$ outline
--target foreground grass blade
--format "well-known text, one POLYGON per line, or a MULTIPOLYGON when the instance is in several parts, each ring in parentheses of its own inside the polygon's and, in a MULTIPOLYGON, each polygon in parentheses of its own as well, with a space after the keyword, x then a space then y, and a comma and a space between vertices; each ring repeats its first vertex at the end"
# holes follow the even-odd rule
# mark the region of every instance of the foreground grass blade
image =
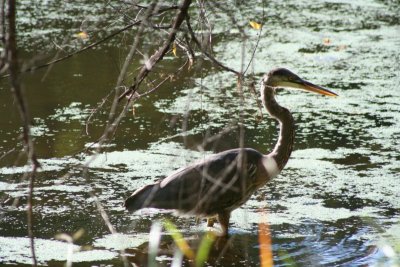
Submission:
POLYGON ((162 230, 162 226, 159 222, 155 222, 152 226, 150 231, 149 238, 149 242, 148 261, 148 266, 151 267, 156 267, 157 265, 156 258, 159 248, 159 246, 161 238, 162 230))
POLYGON ((178 230, 173 223, 168 220, 164 220, 164 226, 165 228, 172 237, 174 241, 177 246, 188 259, 193 260, 194 260, 195 256, 195 255, 192 249, 191 249, 186 241, 178 230))
POLYGON ((202 267, 207 259, 212 245, 216 238, 216 235, 212 232, 207 232, 202 239, 198 249, 195 261, 195 266, 198 267, 202 267))
POLYGON ((292 267, 296 267, 297 265, 296 263, 290 256, 286 251, 280 250, 279 249, 278 254, 279 256, 282 261, 284 262, 285 266, 292 267))

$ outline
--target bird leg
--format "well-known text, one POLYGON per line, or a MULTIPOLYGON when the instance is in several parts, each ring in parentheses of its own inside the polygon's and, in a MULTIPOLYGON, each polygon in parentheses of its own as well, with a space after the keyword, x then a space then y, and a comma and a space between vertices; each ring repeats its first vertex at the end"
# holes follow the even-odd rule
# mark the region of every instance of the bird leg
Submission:
POLYGON ((228 236, 228 232, 230 216, 230 212, 228 211, 223 211, 225 212, 218 213, 218 220, 221 226, 222 230, 222 235, 224 236, 228 236))

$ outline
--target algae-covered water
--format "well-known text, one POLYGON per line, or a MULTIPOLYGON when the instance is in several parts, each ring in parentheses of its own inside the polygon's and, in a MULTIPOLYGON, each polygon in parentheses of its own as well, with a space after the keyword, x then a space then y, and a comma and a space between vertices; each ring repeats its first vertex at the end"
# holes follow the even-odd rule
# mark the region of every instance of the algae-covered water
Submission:
MULTIPOLYGON (((259 266, 258 224, 268 222, 271 235, 275 266, 390 266, 399 261, 400 223, 400 4, 395 1, 320 1, 272 1, 243 3, 234 1, 225 7, 228 15, 209 13, 208 20, 213 29, 212 42, 215 56, 225 64, 238 70, 247 65, 257 41, 259 32, 246 25, 253 20, 264 24, 255 57, 249 69, 259 80, 266 71, 278 66, 287 67, 304 78, 339 93, 339 97, 333 99, 297 91, 278 90, 278 102, 292 111, 297 126, 295 150, 284 171, 260 190, 243 206, 232 214, 229 241, 218 239, 210 252, 208 266, 259 266), (240 31, 232 25, 232 15, 249 37, 243 42, 240 31)), ((130 44, 130 33, 120 35, 107 43, 46 69, 22 75, 22 83, 25 90, 33 123, 32 133, 41 166, 35 183, 34 200, 34 230, 37 259, 40 265, 62 266, 67 260, 79 266, 118 266, 127 261, 145 267, 148 263, 148 245, 150 228, 167 217, 177 226, 192 247, 196 248, 207 229, 205 222, 163 211, 149 209, 130 214, 122 208, 123 199, 137 188, 167 175, 176 169, 207 155, 240 146, 238 122, 244 122, 244 145, 267 153, 277 141, 278 125, 265 113, 260 122, 254 95, 244 87, 244 102, 237 91, 237 80, 232 74, 213 67, 210 62, 196 59, 194 66, 135 104, 135 116, 130 111, 119 127, 115 136, 99 155, 91 145, 103 132, 107 120, 108 108, 101 109, 91 118, 92 111, 114 87, 130 44), (96 194, 117 234, 111 234, 98 210, 90 190, 96 194), (72 243, 57 239, 63 233, 72 236, 77 232, 82 234, 72 243), (84 173, 81 167, 84 162, 89 164, 88 173, 84 173), (209 143, 202 142, 209 137, 213 137, 209 143)), ((19 1, 18 26, 20 53, 26 64, 38 63, 83 46, 85 41, 73 36, 84 27, 89 33, 89 38, 101 37, 125 24, 121 11, 129 12, 128 4, 113 0, 107 5, 102 2, 82 1, 78 3, 19 1)), ((31 265, 26 215, 27 182, 22 175, 29 170, 19 152, 22 148, 20 141, 21 124, 6 78, 0 81, 0 179, 0 265, 31 265)), ((163 231, 156 264, 168 267, 179 259, 171 237, 163 231)), ((168 54, 161 64, 165 71, 172 71, 184 62, 184 52, 178 49, 178 57, 168 54)), ((150 48, 142 47, 142 52, 159 46, 144 38, 150 48)), ((142 63, 137 58, 131 71, 142 63)))

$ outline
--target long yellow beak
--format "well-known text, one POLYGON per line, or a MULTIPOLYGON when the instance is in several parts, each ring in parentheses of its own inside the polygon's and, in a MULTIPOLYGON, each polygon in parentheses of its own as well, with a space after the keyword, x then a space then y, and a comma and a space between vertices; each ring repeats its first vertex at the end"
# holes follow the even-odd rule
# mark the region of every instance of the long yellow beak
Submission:
POLYGON ((303 81, 299 84, 301 89, 308 91, 317 93, 328 96, 331 96, 335 97, 339 95, 336 93, 320 86, 314 84, 310 82, 303 80, 301 80, 303 81))
POLYGON ((280 82, 279 81, 278 86, 296 88, 304 90, 328 96, 333 96, 335 97, 339 95, 327 89, 320 86, 314 84, 305 80, 299 79, 298 81, 292 82, 280 82))

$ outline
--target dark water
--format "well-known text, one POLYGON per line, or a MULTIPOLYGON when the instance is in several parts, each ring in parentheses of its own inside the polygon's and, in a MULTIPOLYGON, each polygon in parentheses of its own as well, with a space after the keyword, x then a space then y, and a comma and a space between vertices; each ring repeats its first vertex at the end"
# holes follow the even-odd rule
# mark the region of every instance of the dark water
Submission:
MULTIPOLYGON (((295 91, 279 91, 278 101, 292 111, 297 124, 297 132, 295 150, 285 169, 277 178, 257 192, 244 206, 233 213, 229 240, 217 239, 210 253, 209 266, 258 266, 259 261, 258 224, 267 218, 271 232, 274 263, 278 266, 394 266, 399 263, 400 225, 400 57, 400 4, 395 1, 304 1, 266 1, 262 34, 254 62, 250 68, 260 78, 263 73, 276 66, 285 66, 307 79, 337 92, 341 96, 333 99, 295 91)), ((37 257, 41 265, 63 265, 68 257, 78 266, 123 265, 119 250, 126 249, 127 260, 140 266, 147 266, 149 233, 153 224, 166 218, 174 222, 194 249, 207 229, 205 223, 163 212, 146 210, 132 214, 125 213, 120 203, 136 188, 166 175, 174 170, 208 154, 239 146, 239 131, 235 126, 243 112, 246 145, 267 153, 277 139, 277 125, 264 114, 264 120, 258 121, 254 96, 245 89, 245 103, 240 102, 235 79, 231 74, 216 70, 209 62, 198 60, 192 68, 135 104, 135 117, 130 112, 119 127, 115 137, 101 154, 94 155, 94 148, 81 152, 100 136, 107 120, 109 103, 95 114, 86 133, 86 123, 92 111, 113 88, 127 52, 131 33, 127 33, 96 49, 81 54, 51 68, 23 75, 23 82, 34 124, 33 131, 37 153, 42 166, 35 185, 34 212, 37 257), (93 189, 118 234, 111 235, 96 207, 94 199, 88 192, 93 189), (82 228, 85 233, 71 245, 54 237, 61 233, 72 235, 82 228), (232 130, 204 146, 204 138, 216 135, 231 125, 232 130), (90 161, 88 175, 83 175, 81 164, 90 161)), ((20 1, 18 16, 21 52, 26 64, 45 62, 56 53, 55 44, 70 52, 85 44, 73 37, 82 25, 93 39, 119 28, 125 19, 117 9, 128 10, 126 6, 116 1, 106 6, 101 2, 68 3, 20 1)), ((31 264, 26 222, 27 181, 22 176, 29 168, 23 166, 24 158, 20 156, 20 122, 7 82, 4 78, 0 84, 0 149, 2 157, 0 163, 0 263, 5 264, 31 264)), ((209 19, 213 24, 213 46, 216 56, 227 65, 237 69, 241 68, 242 41, 238 30, 230 24, 230 18, 210 15, 209 19)), ((258 33, 247 25, 249 20, 261 21, 263 9, 259 2, 226 6, 251 37, 245 43, 244 63, 249 61, 258 33)), ((163 232, 157 262, 161 266, 167 266, 179 259, 170 236, 163 232)), ((172 71, 184 62, 178 51, 178 58, 167 55, 160 68, 165 71, 172 71)), ((148 37, 142 51, 150 53, 155 37, 148 37)), ((140 65, 141 58, 136 58, 131 70, 140 65)))

